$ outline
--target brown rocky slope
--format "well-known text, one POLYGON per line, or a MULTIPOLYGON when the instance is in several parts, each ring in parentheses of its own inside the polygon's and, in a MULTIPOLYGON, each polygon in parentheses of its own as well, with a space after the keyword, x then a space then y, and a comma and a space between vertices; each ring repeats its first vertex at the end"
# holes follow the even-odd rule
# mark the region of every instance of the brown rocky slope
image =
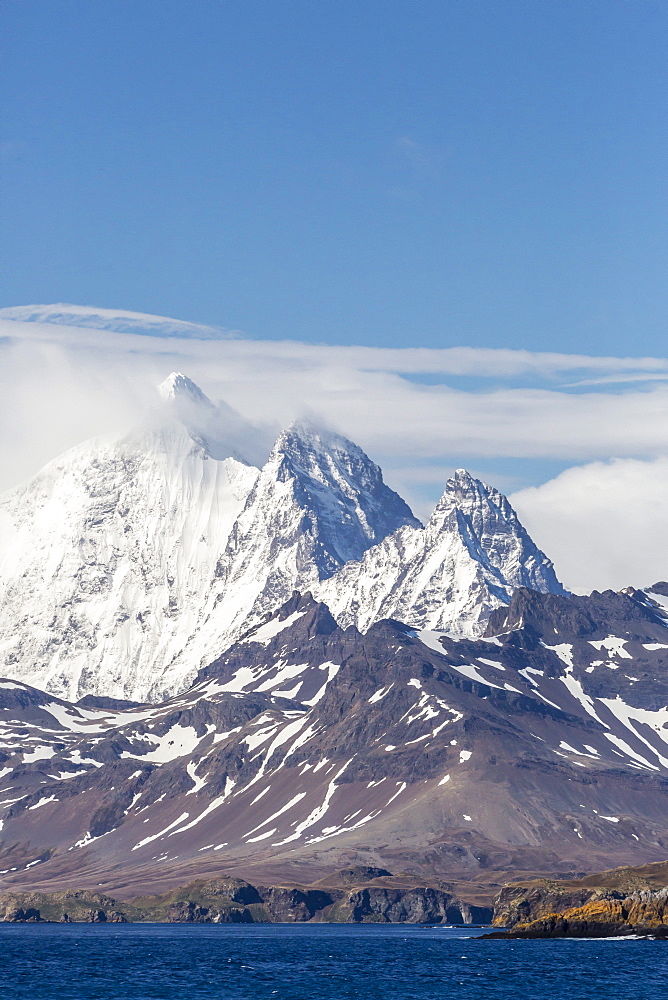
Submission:
POLYGON ((493 615, 484 639, 459 639, 389 621, 377 623, 365 633, 339 627, 326 607, 299 593, 204 670, 193 688, 160 704, 135 705, 99 699, 76 705, 12 680, 0 680, 0 892, 69 892, 92 888, 117 900, 165 893, 197 881, 234 877, 256 886, 306 887, 344 867, 364 865, 412 874, 423 888, 446 882, 458 897, 472 903, 466 884, 496 892, 504 883, 539 877, 570 879, 623 864, 646 865, 668 856, 668 619, 658 601, 666 585, 655 599, 641 592, 569 598, 518 589, 509 607, 493 615))

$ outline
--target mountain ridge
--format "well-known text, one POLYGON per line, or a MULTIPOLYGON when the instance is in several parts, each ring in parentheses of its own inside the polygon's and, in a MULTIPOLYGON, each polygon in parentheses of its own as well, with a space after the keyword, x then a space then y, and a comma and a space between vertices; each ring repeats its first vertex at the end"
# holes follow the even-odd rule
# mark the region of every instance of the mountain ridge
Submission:
POLYGON ((301 419, 282 432, 260 470, 245 457, 261 453, 259 431, 223 403, 213 404, 188 376, 175 371, 162 383, 163 411, 156 411, 152 424, 119 438, 84 443, 53 462, 31 480, 0 498, 0 672, 74 698, 89 694, 156 701, 185 688, 197 672, 253 624, 289 598, 293 590, 311 590, 327 601, 338 621, 366 628, 376 619, 395 616, 418 626, 459 627, 462 632, 479 633, 490 611, 508 600, 518 582, 563 593, 549 561, 532 543, 505 497, 461 471, 451 480, 429 524, 424 529, 405 502, 384 483, 381 471, 355 443, 301 419))
POLYGON ((318 595, 329 604, 338 620, 365 628, 375 619, 392 616, 419 627, 451 629, 463 634, 482 630, 481 624, 492 610, 509 601, 515 588, 522 585, 557 594, 567 593, 556 577, 551 561, 532 542, 505 496, 460 469, 447 481, 445 490, 425 528, 397 533, 366 552, 361 561, 348 564, 332 582, 327 582, 317 590, 318 595))
POLYGON ((368 864, 420 878, 491 885, 507 880, 599 870, 615 864, 648 863, 664 857, 668 848, 668 708, 668 682, 665 671, 668 626, 658 604, 639 592, 577 599, 597 627, 579 638, 566 618, 562 631, 554 634, 554 606, 575 599, 519 590, 508 620, 495 622, 496 635, 463 639, 389 620, 376 623, 365 634, 337 625, 328 610, 308 595, 297 594, 202 671, 191 689, 160 704, 100 708, 71 705, 14 681, 0 681, 0 776, 7 798, 0 802, 0 890, 96 885, 113 895, 141 885, 146 892, 227 871, 254 884, 310 883, 345 865, 368 864), (527 600, 535 604, 532 623, 515 621, 514 614, 527 600))

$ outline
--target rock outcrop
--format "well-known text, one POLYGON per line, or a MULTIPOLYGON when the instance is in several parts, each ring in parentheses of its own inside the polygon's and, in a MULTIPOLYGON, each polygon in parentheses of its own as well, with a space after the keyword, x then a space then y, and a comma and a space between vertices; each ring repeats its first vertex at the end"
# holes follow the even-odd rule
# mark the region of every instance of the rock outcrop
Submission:
POLYGON ((632 934, 668 938, 668 862, 636 868, 623 868, 579 879, 560 882, 545 879, 505 886, 496 898, 493 924, 508 930, 490 937, 595 937, 624 936, 632 934))
POLYGON ((8 922, 129 922, 212 923, 376 922, 391 923, 489 923, 492 915, 492 908, 469 903, 440 887, 415 885, 416 880, 408 876, 393 876, 388 872, 366 884, 359 879, 351 881, 349 872, 335 873, 326 880, 330 883, 327 889, 311 886, 255 886, 241 879, 225 878, 194 882, 159 895, 131 898, 124 901, 85 891, 47 893, 37 892, 0 894, 0 920, 8 922))

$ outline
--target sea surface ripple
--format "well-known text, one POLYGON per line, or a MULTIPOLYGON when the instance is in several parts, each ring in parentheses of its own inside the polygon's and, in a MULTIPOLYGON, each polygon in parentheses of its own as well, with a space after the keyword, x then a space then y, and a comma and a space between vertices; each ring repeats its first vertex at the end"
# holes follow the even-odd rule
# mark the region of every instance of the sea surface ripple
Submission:
POLYGON ((552 1000, 631 1000, 668 994, 668 942, 641 940, 611 940, 481 941, 474 936, 484 932, 468 928, 420 927, 413 925, 174 925, 166 924, 90 925, 25 925, 0 923, 0 997, 36 1000, 207 1000, 452 1000, 552 1000))

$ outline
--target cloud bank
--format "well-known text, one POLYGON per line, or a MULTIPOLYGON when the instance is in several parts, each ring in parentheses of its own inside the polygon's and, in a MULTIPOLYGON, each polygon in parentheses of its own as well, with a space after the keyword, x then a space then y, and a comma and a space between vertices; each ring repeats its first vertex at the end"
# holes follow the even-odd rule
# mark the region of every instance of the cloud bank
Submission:
POLYGON ((617 459, 568 469, 546 484, 516 492, 511 499, 520 517, 538 544, 549 552, 565 579, 577 581, 578 589, 583 592, 606 587, 620 589, 627 586, 644 587, 668 577, 668 457, 651 461, 617 459))
POLYGON ((668 574, 662 558, 668 526, 665 498, 668 474, 668 360, 660 358, 617 358, 487 349, 384 349, 256 340, 166 318, 61 305, 0 310, 0 489, 9 488, 66 448, 90 436, 118 432, 143 419, 154 404, 154 388, 172 369, 184 370, 213 400, 222 399, 262 430, 267 442, 280 427, 303 414, 322 421, 357 441, 383 467, 387 479, 425 518, 453 468, 462 465, 508 492, 530 531, 553 559, 566 585, 576 590, 646 584, 668 574))

